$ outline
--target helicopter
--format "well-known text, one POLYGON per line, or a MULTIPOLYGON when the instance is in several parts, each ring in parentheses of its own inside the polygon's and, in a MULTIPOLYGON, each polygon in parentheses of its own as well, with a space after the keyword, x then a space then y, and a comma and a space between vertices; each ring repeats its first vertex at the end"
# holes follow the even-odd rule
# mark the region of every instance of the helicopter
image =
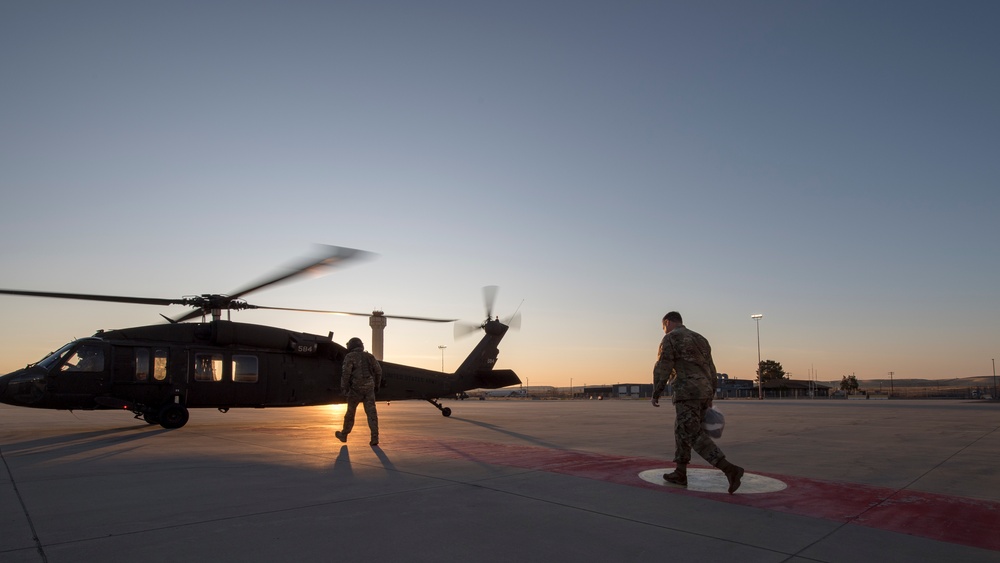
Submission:
MULTIPOLYGON (((0 376, 0 403, 33 408, 68 410, 127 410, 137 419, 169 429, 181 428, 188 422, 191 408, 214 408, 224 413, 233 408, 265 408, 328 405, 347 402, 340 388, 341 368, 347 349, 333 340, 333 333, 323 336, 263 325, 235 322, 229 318, 232 310, 263 309, 349 315, 367 315, 353 312, 259 306, 247 303, 242 296, 268 286, 366 256, 366 251, 325 245, 321 255, 231 294, 207 294, 170 299, 0 289, 0 294, 152 305, 185 305, 194 309, 174 319, 161 315, 168 323, 98 331, 93 336, 77 339, 20 370, 0 376), (184 322, 201 316, 201 322, 184 322)), ((438 401, 474 389, 496 389, 522 383, 512 369, 494 369, 499 352, 498 345, 510 327, 520 321, 516 314, 505 323, 491 313, 496 286, 485 288, 487 319, 478 325, 456 325, 456 335, 478 329, 486 333, 453 374, 382 361, 382 384, 376 395, 378 401, 423 400, 432 404, 447 418, 452 412, 438 401)), ((381 317, 430 322, 455 322, 455 319, 384 315, 379 311, 381 317)))

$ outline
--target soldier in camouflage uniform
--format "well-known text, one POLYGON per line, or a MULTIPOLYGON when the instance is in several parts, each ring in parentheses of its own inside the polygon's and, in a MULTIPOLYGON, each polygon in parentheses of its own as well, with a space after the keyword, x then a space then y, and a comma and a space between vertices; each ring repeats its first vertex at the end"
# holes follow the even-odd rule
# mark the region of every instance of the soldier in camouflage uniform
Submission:
POLYGON ((672 400, 676 408, 675 432, 676 449, 674 458, 676 470, 663 476, 668 483, 687 486, 686 468, 690 461, 692 448, 707 461, 724 472, 729 482, 728 492, 732 494, 739 488, 744 469, 729 462, 703 427, 704 414, 711 406, 715 391, 716 371, 708 341, 701 335, 686 328, 679 313, 672 310, 663 317, 662 323, 665 334, 659 347, 658 359, 654 367, 654 388, 652 403, 654 407, 659 407, 659 399, 668 383, 673 385, 672 400))
POLYGON ((379 442, 378 420, 375 402, 375 394, 381 383, 382 372, 381 367, 373 355, 364 350, 363 342, 356 337, 349 340, 347 345, 348 351, 343 363, 341 385, 342 393, 347 397, 347 409, 344 417, 343 430, 335 432, 336 437, 342 442, 346 442, 348 434, 352 431, 354 425, 356 412, 359 402, 363 404, 371 434, 370 446, 376 446, 379 442))

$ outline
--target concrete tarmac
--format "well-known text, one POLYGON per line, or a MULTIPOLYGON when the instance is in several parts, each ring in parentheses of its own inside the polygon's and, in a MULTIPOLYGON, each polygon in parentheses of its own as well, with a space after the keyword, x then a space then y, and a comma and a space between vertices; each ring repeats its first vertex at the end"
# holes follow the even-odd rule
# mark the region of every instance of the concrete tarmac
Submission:
POLYGON ((305 561, 366 558, 375 561, 638 561, 839 562, 1000 561, 1000 404, 953 401, 851 401, 825 400, 717 401, 728 422, 719 444, 731 461, 747 468, 746 487, 733 496, 713 489, 712 479, 725 479, 695 455, 690 489, 663 484, 655 476, 673 467, 672 406, 665 401, 656 409, 647 400, 563 401, 443 401, 454 413, 447 419, 426 402, 378 403, 382 444, 370 448, 362 411, 346 446, 332 436, 340 426, 344 406, 232 411, 194 410, 186 427, 168 431, 115 411, 69 413, 0 406, 0 562, 305 561))

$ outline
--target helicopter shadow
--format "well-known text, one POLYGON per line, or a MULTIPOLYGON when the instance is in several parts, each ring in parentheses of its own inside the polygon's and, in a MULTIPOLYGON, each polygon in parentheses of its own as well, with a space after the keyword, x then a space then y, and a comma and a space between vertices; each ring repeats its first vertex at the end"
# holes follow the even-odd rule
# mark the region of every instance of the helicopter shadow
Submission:
POLYGON ((543 440, 536 437, 511 431, 496 425, 474 420, 459 417, 451 416, 450 419, 459 421, 512 437, 526 442, 530 444, 549 449, 564 449, 554 444, 543 440))
POLYGON ((0 446, 0 452, 6 460, 8 456, 22 457, 35 456, 43 456, 47 459, 58 459, 93 451, 98 448, 111 445, 118 445, 159 435, 169 431, 160 427, 134 426, 76 433, 65 435, 57 435, 20 442, 13 443, 0 446))

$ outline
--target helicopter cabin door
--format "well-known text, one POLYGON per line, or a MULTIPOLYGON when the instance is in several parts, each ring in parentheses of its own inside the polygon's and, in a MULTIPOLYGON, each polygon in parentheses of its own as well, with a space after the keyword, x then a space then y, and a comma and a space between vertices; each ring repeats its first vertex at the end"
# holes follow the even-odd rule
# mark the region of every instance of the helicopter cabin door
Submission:
POLYGON ((193 350, 190 356, 189 380, 187 402, 188 407, 206 407, 225 408, 262 406, 265 386, 261 372, 262 361, 257 354, 251 353, 210 350, 193 350))
POLYGON ((152 345, 146 346, 114 346, 112 360, 112 395, 117 398, 143 405, 160 405, 168 402, 171 390, 168 368, 171 364, 169 347, 152 345))
POLYGON ((46 385, 59 407, 68 409, 81 408, 94 408, 94 398, 107 392, 109 382, 108 371, 109 347, 103 343, 90 341, 82 343, 75 347, 47 377, 46 385))

